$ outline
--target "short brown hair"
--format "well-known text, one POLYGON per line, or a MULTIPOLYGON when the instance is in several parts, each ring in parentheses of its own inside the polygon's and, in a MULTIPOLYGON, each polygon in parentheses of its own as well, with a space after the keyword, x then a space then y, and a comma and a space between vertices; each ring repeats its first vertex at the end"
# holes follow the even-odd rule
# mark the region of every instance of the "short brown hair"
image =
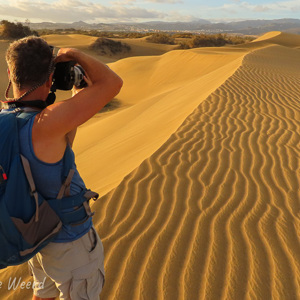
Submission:
POLYGON ((11 81, 20 89, 27 87, 31 87, 37 84, 42 84, 47 81, 49 74, 49 68, 52 63, 53 55, 52 50, 45 40, 39 37, 34 36, 30 36, 11 43, 6 53, 6 59, 10 72, 11 81))

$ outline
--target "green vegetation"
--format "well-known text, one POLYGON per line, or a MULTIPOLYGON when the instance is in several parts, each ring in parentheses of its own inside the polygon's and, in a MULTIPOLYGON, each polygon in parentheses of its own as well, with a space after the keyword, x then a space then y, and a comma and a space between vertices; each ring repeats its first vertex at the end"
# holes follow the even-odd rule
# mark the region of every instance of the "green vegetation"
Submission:
POLYGON ((123 43, 115 42, 119 44, 113 44, 114 41, 109 39, 141 38, 146 37, 147 42, 172 45, 178 45, 178 49, 186 49, 202 47, 219 47, 227 45, 234 45, 247 43, 253 40, 254 38, 245 36, 224 34, 202 34, 187 32, 171 32, 149 33, 113 31, 114 32, 93 30, 79 30, 72 28, 66 29, 57 29, 53 30, 49 29, 38 30, 37 35, 62 34, 81 34, 101 38, 92 45, 91 44, 91 49, 97 50, 99 52, 104 55, 109 53, 113 54, 123 52, 129 52, 131 47, 123 43))
POLYGON ((185 32, 180 33, 168 33, 164 32, 158 33, 151 33, 129 32, 119 32, 115 31, 113 32, 93 30, 77 30, 73 28, 67 29, 58 29, 52 30, 48 29, 42 30, 38 30, 38 35, 59 34, 81 34, 98 37, 105 38, 115 39, 132 38, 132 39, 137 38, 148 37, 145 39, 149 42, 154 43, 174 45, 178 44, 178 49, 187 49, 201 47, 218 47, 226 45, 234 45, 246 43, 251 41, 255 38, 250 37, 237 35, 217 34, 201 34, 185 32))
POLYGON ((29 27, 30 26, 25 26, 20 23, 13 23, 6 20, 2 20, 0 23, 0 34, 1 38, 10 39, 17 39, 32 35, 37 35, 39 34, 35 31, 31 31, 29 27))
POLYGON ((173 45, 175 44, 175 40, 172 35, 163 33, 156 33, 146 38, 147 41, 152 43, 165 44, 173 45))
POLYGON ((191 39, 188 41, 180 42, 178 48, 181 49, 185 49, 203 47, 219 47, 224 46, 227 44, 234 45, 246 43, 252 41, 254 38, 242 36, 231 36, 224 34, 218 34, 212 35, 206 34, 202 34, 195 36, 191 39))
POLYGON ((191 33, 176 33, 171 36, 174 38, 193 38, 194 35, 195 37, 195 34, 191 33))
POLYGON ((116 31, 112 32, 93 30, 77 30, 73 28, 70 28, 66 29, 53 29, 55 30, 49 29, 41 29, 37 31, 39 35, 62 34, 60 35, 67 34, 81 34, 95 37, 112 38, 116 38, 120 39, 125 38, 140 38, 151 35, 149 34, 151 33, 128 32, 118 32, 116 31))
POLYGON ((99 31, 93 30, 85 33, 92 36, 110 38, 116 38, 120 39, 125 38, 130 38, 132 39, 137 38, 141 38, 150 35, 150 33, 129 32, 113 32, 99 31))
POLYGON ((122 43, 118 41, 113 41, 113 40, 101 37, 89 46, 90 49, 94 50, 100 54, 103 55, 115 54, 120 53, 125 53, 130 51, 131 49, 132 48, 128 45, 124 43, 122 43))

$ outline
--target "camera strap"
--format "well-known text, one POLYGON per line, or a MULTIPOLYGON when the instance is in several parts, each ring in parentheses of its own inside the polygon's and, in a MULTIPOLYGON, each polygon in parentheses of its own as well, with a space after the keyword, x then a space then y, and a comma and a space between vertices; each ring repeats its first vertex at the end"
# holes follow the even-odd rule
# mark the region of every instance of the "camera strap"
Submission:
POLYGON ((47 105, 45 101, 41 100, 22 101, 21 100, 19 101, 12 101, 4 102, 7 104, 8 108, 19 108, 30 107, 34 107, 39 109, 43 109, 47 107, 47 105))

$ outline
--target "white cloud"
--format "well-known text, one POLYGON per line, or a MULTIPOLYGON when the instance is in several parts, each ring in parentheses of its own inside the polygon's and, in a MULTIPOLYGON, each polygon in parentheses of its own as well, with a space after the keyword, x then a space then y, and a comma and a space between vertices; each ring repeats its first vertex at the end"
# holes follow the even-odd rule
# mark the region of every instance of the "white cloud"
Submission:
POLYGON ((129 22, 154 20, 175 21, 184 21, 193 20, 198 18, 215 19, 235 18, 244 19, 253 19, 294 17, 299 19, 300 7, 300 0, 278 0, 272 3, 264 3, 264 0, 258 4, 252 4, 250 0, 227 0, 226 3, 217 7, 210 6, 209 1, 206 5, 197 4, 196 6, 180 5, 180 3, 189 3, 185 0, 111 0, 107 1, 85 0, 46 0, 14 0, 6 1, 0 0, 0 16, 12 20, 23 20, 28 19, 32 21, 72 22, 81 20, 87 22, 129 22), (167 3, 169 8, 176 8, 176 12, 166 8, 167 3), (100 2, 105 4, 97 4, 100 2))
POLYGON ((10 16, 17 19, 19 18, 34 19, 38 18, 45 21, 59 22, 88 21, 94 21, 113 22, 135 20, 160 19, 165 17, 165 14, 158 11, 147 9, 135 6, 128 7, 121 5, 114 4, 110 7, 91 2, 85 2, 78 0, 65 0, 48 3, 40 1, 35 1, 19 0, 9 4, 0 4, 0 15, 10 16))
POLYGON ((137 0, 115 0, 117 1, 112 1, 110 2, 112 6, 113 5, 121 6, 124 5, 133 5, 135 4, 137 0))
POLYGON ((298 0, 283 1, 279 1, 271 3, 263 3, 263 2, 258 5, 249 3, 250 2, 243 2, 239 0, 230 0, 235 3, 228 4, 224 4, 221 8, 220 6, 219 9, 224 9, 231 12, 234 11, 238 14, 238 13, 247 11, 250 12, 258 12, 260 13, 269 12, 275 15, 276 14, 292 12, 294 13, 300 11, 300 1, 298 0))
POLYGON ((146 0, 146 2, 159 3, 163 3, 174 4, 183 3, 183 1, 181 0, 146 0))
POLYGON ((170 22, 174 21, 187 22, 191 22, 199 20, 199 18, 189 14, 183 14, 176 10, 177 11, 173 10, 171 12, 170 10, 168 14, 165 18, 165 21, 169 21, 170 22))
MULTIPOLYGON (((141 2, 147 3, 145 2, 152 3, 160 3, 165 4, 163 3, 170 4, 174 4, 183 3, 183 0, 144 0, 139 2, 141 2)), ((130 5, 137 2, 137 0, 117 0, 110 3, 114 4, 127 5, 129 4, 130 5)))
POLYGON ((272 9, 266 6, 260 5, 258 5, 254 7, 253 10, 253 11, 258 12, 266 12, 271 10, 272 9))

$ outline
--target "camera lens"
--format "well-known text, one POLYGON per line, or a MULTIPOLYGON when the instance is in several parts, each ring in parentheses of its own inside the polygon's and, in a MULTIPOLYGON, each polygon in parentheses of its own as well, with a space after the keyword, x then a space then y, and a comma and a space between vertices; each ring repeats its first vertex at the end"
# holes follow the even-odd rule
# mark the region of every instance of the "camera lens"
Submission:
POLYGON ((55 67, 55 71, 53 77, 53 81, 55 85, 56 89, 65 90, 70 90, 72 89, 74 85, 79 89, 83 88, 87 86, 87 84, 84 79, 85 72, 84 72, 83 68, 79 65, 74 65, 77 63, 74 61, 68 61, 66 62, 62 62, 56 63, 55 67))
POLYGON ((78 65, 74 67, 74 85, 78 88, 83 88, 87 86, 87 84, 84 79, 85 72, 84 72, 83 68, 79 65, 78 65))

